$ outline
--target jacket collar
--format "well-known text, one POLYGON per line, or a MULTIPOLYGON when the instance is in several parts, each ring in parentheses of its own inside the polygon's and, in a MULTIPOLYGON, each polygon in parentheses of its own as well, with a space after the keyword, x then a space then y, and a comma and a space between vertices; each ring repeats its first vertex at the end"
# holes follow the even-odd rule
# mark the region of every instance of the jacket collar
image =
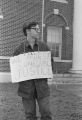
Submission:
MULTIPOLYGON (((31 45, 29 43, 29 42, 30 41, 26 41, 24 42, 25 46, 31 45)), ((39 41, 36 39, 34 43, 35 44, 39 45, 39 41)))

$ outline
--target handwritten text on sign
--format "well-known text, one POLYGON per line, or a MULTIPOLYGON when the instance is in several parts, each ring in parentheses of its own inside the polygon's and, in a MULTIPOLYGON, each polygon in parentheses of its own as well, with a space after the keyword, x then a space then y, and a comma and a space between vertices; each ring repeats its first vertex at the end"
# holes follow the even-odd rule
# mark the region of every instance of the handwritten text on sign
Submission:
POLYGON ((52 74, 51 59, 51 52, 49 51, 45 52, 47 51, 43 52, 32 52, 18 55, 18 56, 11 57, 10 60, 10 66, 11 70, 12 82, 18 82, 32 79, 45 78, 52 78, 53 75, 52 74))

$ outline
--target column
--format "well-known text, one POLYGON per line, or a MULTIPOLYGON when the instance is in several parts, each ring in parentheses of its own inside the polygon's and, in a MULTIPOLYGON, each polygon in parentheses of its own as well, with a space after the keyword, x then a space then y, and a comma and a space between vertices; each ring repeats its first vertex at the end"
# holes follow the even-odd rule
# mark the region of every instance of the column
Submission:
POLYGON ((73 61, 72 72, 77 73, 82 73, 82 0, 74 0, 74 17, 73 21, 74 19, 73 24, 73 61))

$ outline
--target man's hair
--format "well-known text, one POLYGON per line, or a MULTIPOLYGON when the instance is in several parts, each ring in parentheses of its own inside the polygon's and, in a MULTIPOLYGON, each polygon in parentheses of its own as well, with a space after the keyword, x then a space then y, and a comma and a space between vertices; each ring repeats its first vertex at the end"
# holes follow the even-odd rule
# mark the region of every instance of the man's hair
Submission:
POLYGON ((27 28, 29 31, 31 28, 36 26, 37 24, 38 26, 38 22, 30 22, 27 26, 26 22, 23 26, 23 32, 26 37, 27 35, 27 31, 26 33, 27 28))

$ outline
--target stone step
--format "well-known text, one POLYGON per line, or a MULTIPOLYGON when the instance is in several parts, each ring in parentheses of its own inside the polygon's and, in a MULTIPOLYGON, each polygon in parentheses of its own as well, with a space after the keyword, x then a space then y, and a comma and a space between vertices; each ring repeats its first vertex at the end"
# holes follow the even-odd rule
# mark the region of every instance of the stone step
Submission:
POLYGON ((51 84, 82 84, 82 74, 54 74, 53 77, 53 79, 48 79, 48 83, 51 84))
POLYGON ((55 74, 52 76, 57 77, 61 77, 66 78, 64 77, 68 78, 66 77, 71 78, 82 78, 82 74, 73 74, 69 73, 71 74, 55 74))

